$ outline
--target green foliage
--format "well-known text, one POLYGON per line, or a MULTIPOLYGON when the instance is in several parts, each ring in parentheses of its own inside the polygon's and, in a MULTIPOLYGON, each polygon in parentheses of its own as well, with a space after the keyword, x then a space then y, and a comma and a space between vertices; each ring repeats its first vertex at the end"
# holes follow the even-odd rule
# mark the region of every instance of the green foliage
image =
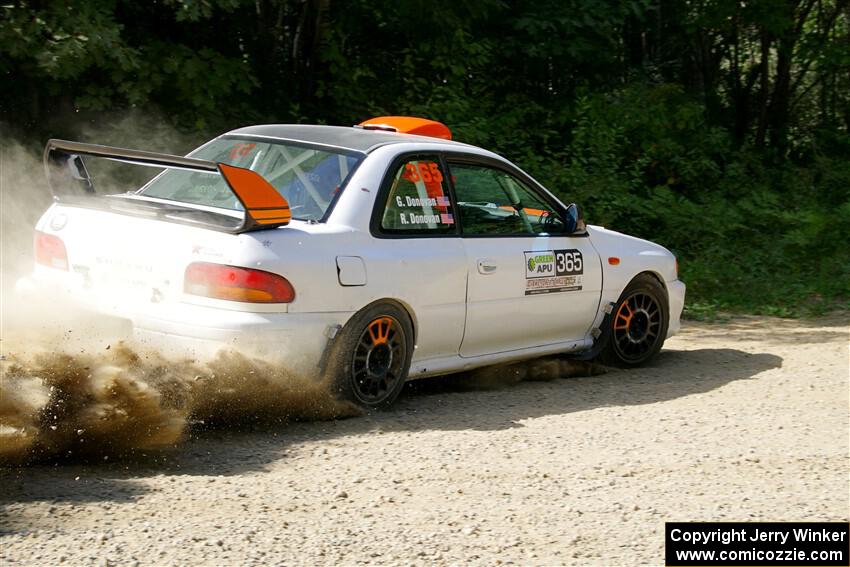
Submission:
POLYGON ((192 36, 191 22, 209 19, 212 12, 233 9, 237 0, 167 2, 168 7, 146 10, 135 4, 107 0, 72 2, 54 0, 37 4, 41 8, 31 7, 25 2, 0 7, 0 71, 15 78, 0 85, 0 94, 4 100, 3 119, 28 129, 54 126, 62 114, 154 105, 174 117, 183 126, 205 128, 211 120, 223 125, 221 118, 247 109, 238 98, 252 92, 258 85, 251 69, 242 58, 217 44, 205 45, 204 37, 192 36), (182 33, 171 35, 172 26, 177 26, 182 33), (157 26, 164 17, 169 25, 157 26))
MULTIPOLYGON (((122 0, 17 0, 0 6, 0 90, 0 122, 27 138, 76 137, 87 122, 111 121, 124 113, 164 115, 183 131, 201 137, 250 122, 297 122, 351 124, 378 114, 404 114, 434 117, 449 125, 457 139, 492 149, 519 164, 566 200, 581 203, 589 221, 660 242, 678 254, 688 289, 688 311, 701 317, 719 309, 740 309, 789 315, 846 305, 850 294, 850 260, 845 240, 850 228, 850 5, 847 0, 777 0, 692 2, 560 0, 430 0, 165 0, 151 3, 122 0)), ((144 139, 159 135, 147 127, 144 139)))
POLYGON ((578 99, 572 145, 560 161, 565 166, 537 173, 566 199, 584 203, 589 219, 614 229, 657 241, 673 250, 680 258, 683 279, 689 284, 689 299, 698 305, 697 314, 710 309, 742 309, 786 315, 822 310, 850 298, 850 256, 845 238, 850 231, 850 168, 846 157, 816 156, 810 164, 781 163, 768 166, 753 148, 735 148, 725 131, 706 125, 701 105, 682 98, 681 88, 668 85, 652 87, 635 85, 618 91, 578 99))

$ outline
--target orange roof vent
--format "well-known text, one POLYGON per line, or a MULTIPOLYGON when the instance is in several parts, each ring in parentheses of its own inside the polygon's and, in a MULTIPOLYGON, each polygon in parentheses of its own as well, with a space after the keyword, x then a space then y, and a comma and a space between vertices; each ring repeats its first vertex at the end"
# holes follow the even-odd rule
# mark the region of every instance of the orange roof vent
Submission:
POLYGON ((452 139, 451 131, 445 124, 436 121, 423 118, 400 116, 384 116, 369 119, 357 125, 357 126, 365 129, 389 131, 433 137, 448 140, 452 139))

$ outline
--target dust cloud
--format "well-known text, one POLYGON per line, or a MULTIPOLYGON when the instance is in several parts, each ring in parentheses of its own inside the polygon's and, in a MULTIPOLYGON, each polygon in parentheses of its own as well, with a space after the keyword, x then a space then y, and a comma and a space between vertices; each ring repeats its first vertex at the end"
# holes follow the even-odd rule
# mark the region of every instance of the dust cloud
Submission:
MULTIPOLYGON (((59 459, 113 459, 176 447, 193 425, 235 428, 250 423, 280 423, 334 419, 362 415, 357 405, 337 399, 325 382, 306 376, 296 375, 281 366, 234 351, 221 351, 208 361, 168 358, 159 352, 124 343, 80 347, 81 342, 64 338, 63 349, 31 342, 23 351, 9 350, 0 361, 0 464, 21 464, 59 459)), ((586 376, 605 372, 605 368, 592 363, 555 358, 485 368, 448 377, 439 377, 412 384, 413 390, 462 391, 501 389, 526 381, 544 381, 575 376, 586 376)))
MULTIPOLYGON (((314 376, 297 375, 276 364, 233 351, 223 351, 208 359, 182 359, 134 342, 128 328, 115 321, 89 314, 55 297, 33 298, 16 290, 16 282, 32 270, 34 224, 52 201, 41 162, 41 147, 29 146, 0 137, 0 362, 0 464, 18 465, 62 459, 114 459, 134 454, 173 448, 198 424, 232 428, 250 422, 284 422, 298 420, 321 420, 353 416, 362 413, 355 405, 335 399, 326 383, 314 376)), ((202 142, 170 130, 154 119, 129 116, 109 123, 109 127, 83 129, 77 140, 181 154, 202 142)), ((444 382, 444 388, 460 390, 501 388, 526 380, 542 380, 595 373, 595 368, 585 363, 551 359, 477 370, 444 382)), ((127 177, 116 178, 108 168, 91 172, 101 182, 127 185, 127 177)))
MULTIPOLYGON (((36 222, 53 200, 46 180, 42 158, 45 140, 23 142, 9 136, 6 128, 0 123, 0 294, 0 303, 4 307, 15 301, 14 286, 18 278, 30 272, 33 262, 33 229, 36 222)), ((205 136, 185 134, 169 126, 166 121, 155 115, 131 112, 122 114, 103 113, 96 125, 85 123, 77 125, 74 132, 64 136, 76 140, 106 145, 144 149, 182 155, 206 140, 205 136)), ((87 166, 93 167, 92 174, 100 184, 108 186, 126 184, 128 172, 136 172, 133 181, 142 182, 159 171, 153 168, 129 167, 104 160, 87 160, 87 166)), ((3 309, 7 318, 15 315, 3 309)))
POLYGON ((138 452, 167 449, 179 443, 191 425, 199 423, 230 427, 252 422, 286 422, 296 420, 322 420, 359 415, 355 405, 335 400, 326 384, 313 379, 289 374, 285 369, 240 353, 223 351, 207 362, 168 359, 155 352, 145 352, 120 343, 94 353, 90 350, 74 353, 51 351, 8 355, 1 362, 4 376, 0 401, 0 462, 21 463, 57 458, 119 458, 138 452))
MULTIPOLYGON (((18 464, 60 458, 115 458, 135 452, 167 449, 178 444, 192 425, 200 423, 229 426, 249 422, 329 419, 359 414, 356 406, 335 400, 326 384, 313 377, 295 375, 276 365, 239 352, 223 351, 209 359, 180 359, 132 342, 128 329, 113 320, 102 319, 56 297, 37 298, 16 289, 16 283, 33 269, 33 226, 52 201, 42 165, 41 147, 20 143, 3 137, 0 143, 0 464, 18 464)), ((130 116, 106 122, 104 128, 83 127, 76 139, 103 144, 183 154, 202 141, 181 134, 148 117, 130 116)), ((126 185, 128 178, 116 175, 115 169, 94 167, 91 173, 103 184, 126 185)))

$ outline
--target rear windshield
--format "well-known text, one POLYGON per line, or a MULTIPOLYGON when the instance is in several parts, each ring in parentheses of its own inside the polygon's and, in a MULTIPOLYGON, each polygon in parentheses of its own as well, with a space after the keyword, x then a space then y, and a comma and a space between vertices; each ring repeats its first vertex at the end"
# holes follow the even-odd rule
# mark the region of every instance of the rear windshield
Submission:
MULTIPOLYGON (((260 174, 288 201, 294 218, 304 220, 321 220, 334 198, 342 189, 349 176, 364 157, 358 153, 316 148, 292 143, 233 137, 228 137, 215 140, 193 152, 191 157, 223 163, 252 170, 260 174)), ((215 207, 239 211, 243 208, 222 177, 216 173, 197 172, 181 170, 168 170, 154 179, 139 191, 141 195, 187 203, 215 207)))

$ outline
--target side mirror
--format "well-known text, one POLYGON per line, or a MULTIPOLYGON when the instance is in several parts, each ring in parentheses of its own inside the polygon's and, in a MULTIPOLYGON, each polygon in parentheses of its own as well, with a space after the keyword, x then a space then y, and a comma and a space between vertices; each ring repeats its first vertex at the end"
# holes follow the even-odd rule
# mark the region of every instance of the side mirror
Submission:
POLYGON ((583 233, 586 231, 586 226, 581 208, 576 203, 571 203, 567 208, 565 212, 565 231, 568 234, 583 233))

